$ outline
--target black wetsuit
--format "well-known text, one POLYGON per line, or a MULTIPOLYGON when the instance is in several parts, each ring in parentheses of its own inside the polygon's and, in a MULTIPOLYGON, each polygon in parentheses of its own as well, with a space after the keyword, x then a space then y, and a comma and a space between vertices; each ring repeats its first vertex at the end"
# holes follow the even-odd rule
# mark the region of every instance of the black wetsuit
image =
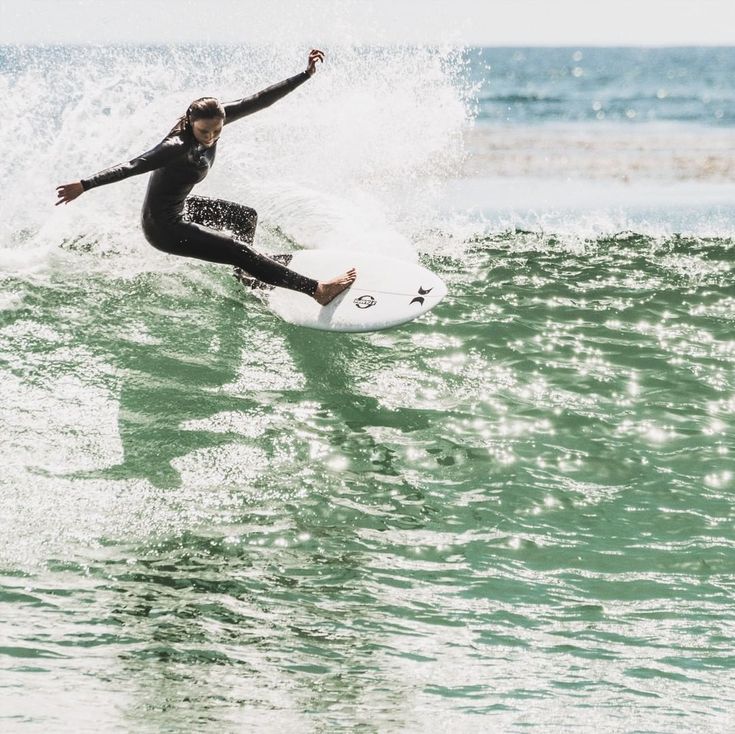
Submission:
MULTIPOLYGON (((154 148, 126 163, 114 166, 81 181, 84 190, 152 171, 143 205, 142 224, 146 239, 156 248, 169 253, 240 267, 260 281, 313 295, 318 282, 300 275, 251 248, 257 221, 257 214, 253 209, 232 202, 189 195, 193 187, 205 178, 214 162, 217 143, 208 148, 198 143, 190 129, 181 132, 171 133, 154 148), (233 236, 209 228, 230 230, 233 236)), ((247 98, 224 104, 226 125, 272 104, 309 79, 308 72, 303 72, 247 98)))

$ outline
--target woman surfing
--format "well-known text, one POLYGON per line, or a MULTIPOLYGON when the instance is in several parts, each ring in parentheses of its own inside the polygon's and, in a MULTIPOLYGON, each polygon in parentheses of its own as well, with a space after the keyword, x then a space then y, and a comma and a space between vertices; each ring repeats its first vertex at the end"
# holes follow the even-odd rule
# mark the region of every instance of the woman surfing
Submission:
POLYGON ((206 177, 215 159, 217 143, 224 126, 271 105, 308 80, 316 72, 316 64, 324 60, 323 51, 313 50, 309 53, 307 70, 249 97, 223 104, 215 98, 205 97, 195 100, 165 138, 154 148, 126 163, 111 167, 85 179, 57 187, 57 205, 69 203, 89 189, 152 171, 143 205, 142 226, 147 241, 158 249, 168 253, 231 265, 266 283, 305 293, 324 306, 355 281, 356 273, 354 268, 330 280, 317 281, 297 273, 251 248, 257 223, 257 214, 253 209, 233 202, 189 195, 194 186, 206 177), (234 237, 217 230, 228 229, 234 237))

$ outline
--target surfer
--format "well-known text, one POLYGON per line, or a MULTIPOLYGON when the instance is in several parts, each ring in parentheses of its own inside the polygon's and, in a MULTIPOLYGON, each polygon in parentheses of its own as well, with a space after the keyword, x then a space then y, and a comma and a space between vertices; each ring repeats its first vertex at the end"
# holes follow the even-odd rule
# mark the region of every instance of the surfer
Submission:
POLYGON ((168 253, 231 265, 266 283, 305 293, 324 306, 353 283, 357 275, 354 268, 330 280, 317 281, 299 274, 251 248, 257 223, 257 214, 253 209, 233 202, 189 195, 193 187, 205 178, 214 162, 217 143, 224 126, 271 105, 304 83, 315 73, 317 62, 323 63, 324 53, 315 49, 309 53, 307 70, 249 97, 223 104, 215 98, 206 97, 195 100, 165 138, 154 148, 128 162, 111 167, 85 179, 57 187, 57 205, 69 203, 91 188, 152 171, 143 205, 142 228, 148 242, 158 249, 168 253), (218 230, 230 230, 233 236, 218 230))

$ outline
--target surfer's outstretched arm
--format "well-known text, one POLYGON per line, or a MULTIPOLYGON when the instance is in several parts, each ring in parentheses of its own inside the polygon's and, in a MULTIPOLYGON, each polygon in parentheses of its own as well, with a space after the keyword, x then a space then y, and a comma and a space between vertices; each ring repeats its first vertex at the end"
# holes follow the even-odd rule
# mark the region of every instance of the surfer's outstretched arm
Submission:
POLYGON ((70 202, 89 189, 122 180, 132 176, 142 174, 163 166, 173 160, 184 152, 184 143, 180 136, 173 135, 166 138, 152 149, 125 163, 118 164, 82 180, 57 187, 57 205, 70 202))
POLYGON ((249 97, 223 104, 226 113, 224 125, 226 125, 265 108, 282 98, 309 79, 315 73, 317 61, 323 62, 324 56, 322 51, 315 49, 310 52, 307 69, 303 72, 269 87, 249 97))

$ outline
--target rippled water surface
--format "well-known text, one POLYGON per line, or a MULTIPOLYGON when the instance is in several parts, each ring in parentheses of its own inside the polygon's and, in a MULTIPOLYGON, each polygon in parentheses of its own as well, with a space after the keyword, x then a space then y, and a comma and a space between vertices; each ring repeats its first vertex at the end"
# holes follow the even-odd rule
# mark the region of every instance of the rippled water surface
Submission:
POLYGON ((57 721, 71 696, 89 722, 154 731, 170 726, 267 722, 275 710, 294 731, 311 721, 327 728, 391 729, 478 725, 472 715, 495 712, 499 722, 585 727, 591 715, 611 728, 672 731, 683 717, 702 730, 720 730, 732 710, 734 514, 732 508, 733 320, 732 241, 658 241, 633 235, 572 243, 521 233, 505 233, 471 242, 462 258, 438 257, 426 263, 447 278, 454 295, 430 317, 391 333, 346 338, 281 325, 253 300, 245 316, 236 283, 195 283, 176 275, 153 287, 145 275, 125 284, 99 278, 38 285, 4 281, 20 300, 2 319, 3 431, 11 464, 4 469, 2 553, 23 568, 43 560, 43 568, 14 572, 6 565, 2 595, 10 627, 3 667, 11 676, 3 694, 17 721, 57 721))

